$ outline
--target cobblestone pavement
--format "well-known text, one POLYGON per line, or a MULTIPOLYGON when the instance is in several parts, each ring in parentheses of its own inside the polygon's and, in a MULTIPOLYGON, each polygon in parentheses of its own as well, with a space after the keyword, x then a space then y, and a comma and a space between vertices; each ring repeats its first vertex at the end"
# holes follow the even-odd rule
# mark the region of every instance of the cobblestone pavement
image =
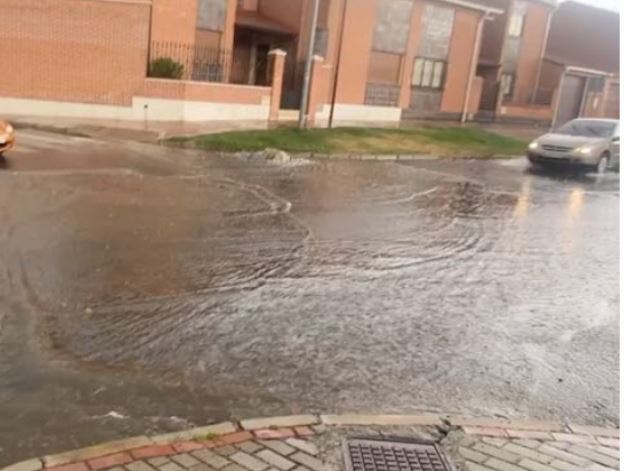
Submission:
MULTIPOLYGON (((138 437, 29 460, 6 467, 0 471, 338 471, 345 469, 341 445, 344 439, 356 437, 383 438, 392 437, 436 443, 448 454, 449 461, 460 471, 599 471, 619 469, 619 430, 541 422, 531 422, 428 416, 404 416, 394 415, 366 416, 360 415, 326 416, 304 415, 247 420, 236 424, 230 422, 154 437, 138 437)), ((409 470, 397 464, 395 471, 409 470)), ((389 464, 388 471, 395 469, 389 464)))

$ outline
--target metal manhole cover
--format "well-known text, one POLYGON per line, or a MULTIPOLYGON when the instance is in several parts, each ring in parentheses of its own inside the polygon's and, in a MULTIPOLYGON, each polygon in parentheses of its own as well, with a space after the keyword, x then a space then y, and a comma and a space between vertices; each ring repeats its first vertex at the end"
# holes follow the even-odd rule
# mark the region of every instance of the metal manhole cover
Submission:
POLYGON ((363 439, 351 439, 344 441, 346 470, 351 471, 453 471, 453 467, 449 463, 441 449, 435 444, 363 439))

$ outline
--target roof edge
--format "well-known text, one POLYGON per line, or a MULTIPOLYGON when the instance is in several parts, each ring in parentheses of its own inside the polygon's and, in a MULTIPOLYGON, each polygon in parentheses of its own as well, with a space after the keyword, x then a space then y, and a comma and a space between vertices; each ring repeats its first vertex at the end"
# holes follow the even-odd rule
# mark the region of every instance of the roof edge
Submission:
POLYGON ((537 3, 541 3, 545 4, 554 8, 558 8, 558 4, 557 0, 532 0, 535 1, 537 3))
POLYGON ((498 8, 492 7, 477 3, 467 0, 442 0, 443 2, 465 8, 484 12, 486 14, 499 15, 504 13, 504 10, 498 8))
POLYGON ((565 69, 568 73, 570 71, 587 75, 604 76, 612 78, 613 74, 605 71, 576 66, 566 65, 565 69))
POLYGON ((547 55, 542 59, 555 64, 563 67, 567 71, 578 72, 584 74, 601 76, 614 77, 619 77, 619 73, 586 67, 579 66, 571 64, 566 60, 561 58, 549 56, 547 55))

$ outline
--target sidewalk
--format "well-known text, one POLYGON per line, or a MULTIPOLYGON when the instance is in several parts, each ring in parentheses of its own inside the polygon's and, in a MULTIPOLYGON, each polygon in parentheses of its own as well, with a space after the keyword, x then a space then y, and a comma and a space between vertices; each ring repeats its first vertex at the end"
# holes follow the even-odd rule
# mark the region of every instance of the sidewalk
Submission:
POLYGON ((10 122, 18 129, 26 128, 71 135, 107 139, 133 140, 143 142, 154 142, 176 136, 185 136, 201 134, 251 129, 264 129, 263 123, 206 121, 200 122, 178 122, 101 120, 62 118, 52 118, 22 115, 24 116, 2 116, 10 122))
MULTIPOLYGON (((513 421, 430 415, 314 415, 308 414, 227 422, 154 437, 141 436, 64 453, 36 458, 9 466, 0 471, 38 471, 44 469, 51 471, 288 471, 340 471, 345 469, 343 441, 351 438, 407 439, 413 442, 436 444, 446 453, 448 462, 420 452, 407 452, 404 459, 386 443, 370 452, 363 450, 358 458, 354 452, 350 471, 384 470, 389 471, 417 470, 498 471, 602 471, 619 469, 619 429, 530 421, 513 421), (390 456, 399 456, 396 461, 390 456)), ((351 443, 347 449, 355 450, 351 443)))

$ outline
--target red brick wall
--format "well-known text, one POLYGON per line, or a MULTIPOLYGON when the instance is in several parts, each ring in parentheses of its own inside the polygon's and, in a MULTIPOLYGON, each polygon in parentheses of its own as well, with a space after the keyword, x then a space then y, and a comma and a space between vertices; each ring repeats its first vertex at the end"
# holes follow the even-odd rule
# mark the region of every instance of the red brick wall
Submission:
POLYGON ((564 66, 551 61, 545 59, 543 62, 539 85, 539 90, 553 90, 557 88, 559 84, 562 74, 564 70, 564 66))
POLYGON ((457 9, 450 43, 446 81, 442 99, 441 112, 455 113, 462 112, 468 83, 473 74, 471 70, 475 41, 480 21, 478 13, 462 9, 457 9))
POLYGON ((341 61, 336 101, 337 103, 358 104, 364 104, 368 72, 377 7, 377 0, 349 0, 347 4, 345 27, 343 33, 343 41, 341 53, 341 61))
POLYGON ((153 10, 152 41, 173 41, 188 44, 194 44, 197 25, 197 0, 152 0, 153 10))
POLYGON ((139 94, 146 97, 161 98, 176 100, 242 104, 251 105, 261 105, 264 99, 270 96, 271 87, 262 87, 216 83, 183 81, 179 81, 167 79, 156 79, 150 78, 145 80, 143 87, 139 94))
POLYGON ((515 95, 511 101, 517 103, 526 104, 531 102, 534 88, 542 62, 543 47, 549 22, 551 8, 545 4, 539 3, 529 3, 525 20, 524 31, 519 53, 515 90, 515 95))
POLYGON ((0 5, 0 63, 5 64, 0 79, 0 96, 91 103, 127 105, 131 103, 133 94, 142 87, 146 73, 150 14, 150 3, 146 1, 56 0, 1 0, 0 5))

